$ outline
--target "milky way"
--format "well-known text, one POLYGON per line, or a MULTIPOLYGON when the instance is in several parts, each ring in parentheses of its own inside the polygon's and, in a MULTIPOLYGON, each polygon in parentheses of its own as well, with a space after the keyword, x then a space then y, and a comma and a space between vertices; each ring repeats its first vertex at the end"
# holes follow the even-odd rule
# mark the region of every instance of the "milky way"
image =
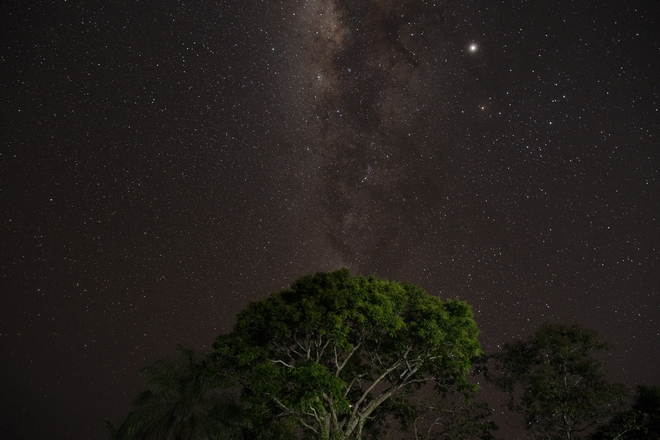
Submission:
POLYGON ((424 232, 417 220, 429 213, 417 209, 421 188, 432 193, 442 184, 443 170, 434 165, 430 175, 414 172, 417 163, 435 159, 441 167, 446 166, 447 146, 437 145, 434 125, 440 123, 444 113, 442 101, 446 100, 447 86, 442 80, 443 73, 440 60, 444 60, 446 45, 437 43, 449 38, 443 30, 443 9, 428 3, 363 1, 359 2, 311 1, 302 3, 294 10, 297 29, 290 44, 302 53, 295 68, 301 73, 300 92, 292 97, 307 111, 304 115, 296 114, 308 127, 311 136, 295 146, 311 151, 308 162, 301 164, 323 188, 320 231, 331 244, 342 264, 359 267, 372 259, 387 256, 391 259, 400 259, 395 248, 415 244, 424 232))

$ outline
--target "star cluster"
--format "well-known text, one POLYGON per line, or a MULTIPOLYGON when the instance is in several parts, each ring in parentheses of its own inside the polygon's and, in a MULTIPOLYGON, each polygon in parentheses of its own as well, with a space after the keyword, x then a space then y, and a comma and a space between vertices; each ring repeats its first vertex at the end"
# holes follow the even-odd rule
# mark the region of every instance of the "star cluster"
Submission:
POLYGON ((141 387, 138 369, 170 353, 177 342, 206 351, 217 334, 230 330, 236 312, 306 274, 348 266, 353 272, 415 283, 441 298, 460 297, 472 305, 486 351, 532 332, 544 321, 579 323, 596 330, 616 348, 606 357, 612 378, 629 384, 658 384, 660 331, 659 273, 660 73, 659 6, 651 2, 457 2, 361 0, 292 0, 190 3, 170 0, 159 2, 12 2, 0 8, 3 23, 0 176, 1 226, 0 297, 0 435, 9 438, 104 438, 99 419, 120 419, 141 387))

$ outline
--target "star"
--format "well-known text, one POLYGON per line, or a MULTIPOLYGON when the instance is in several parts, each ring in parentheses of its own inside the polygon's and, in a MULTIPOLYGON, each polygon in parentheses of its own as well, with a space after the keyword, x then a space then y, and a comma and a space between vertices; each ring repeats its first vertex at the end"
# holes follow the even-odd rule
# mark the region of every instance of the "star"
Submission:
POLYGON ((478 45, 475 43, 471 43, 468 49, 470 53, 476 53, 478 50, 478 45))

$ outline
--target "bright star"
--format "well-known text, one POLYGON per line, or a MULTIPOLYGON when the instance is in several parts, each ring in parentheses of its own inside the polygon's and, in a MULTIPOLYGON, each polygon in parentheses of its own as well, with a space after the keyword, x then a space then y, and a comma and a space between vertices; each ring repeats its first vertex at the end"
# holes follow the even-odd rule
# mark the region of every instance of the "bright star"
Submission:
POLYGON ((469 51, 473 53, 477 51, 478 49, 478 45, 476 43, 472 43, 469 47, 469 51))

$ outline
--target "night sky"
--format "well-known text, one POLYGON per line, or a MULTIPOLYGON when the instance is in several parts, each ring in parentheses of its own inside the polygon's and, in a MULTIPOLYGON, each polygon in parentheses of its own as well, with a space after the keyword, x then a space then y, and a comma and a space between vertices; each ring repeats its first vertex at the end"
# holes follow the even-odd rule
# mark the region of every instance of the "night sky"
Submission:
POLYGON ((472 306, 486 353, 507 341, 528 336, 544 321, 578 323, 595 330, 615 347, 605 358, 613 379, 628 384, 660 384, 660 1, 481 1, 365 0, 75 1, 3 2, 0 62, 0 437, 10 439, 102 439, 101 418, 119 421, 142 386, 138 369, 172 353, 178 342, 205 352, 218 334, 229 330, 238 311, 306 274, 348 267, 355 273, 414 283, 442 298, 460 297, 472 306))

